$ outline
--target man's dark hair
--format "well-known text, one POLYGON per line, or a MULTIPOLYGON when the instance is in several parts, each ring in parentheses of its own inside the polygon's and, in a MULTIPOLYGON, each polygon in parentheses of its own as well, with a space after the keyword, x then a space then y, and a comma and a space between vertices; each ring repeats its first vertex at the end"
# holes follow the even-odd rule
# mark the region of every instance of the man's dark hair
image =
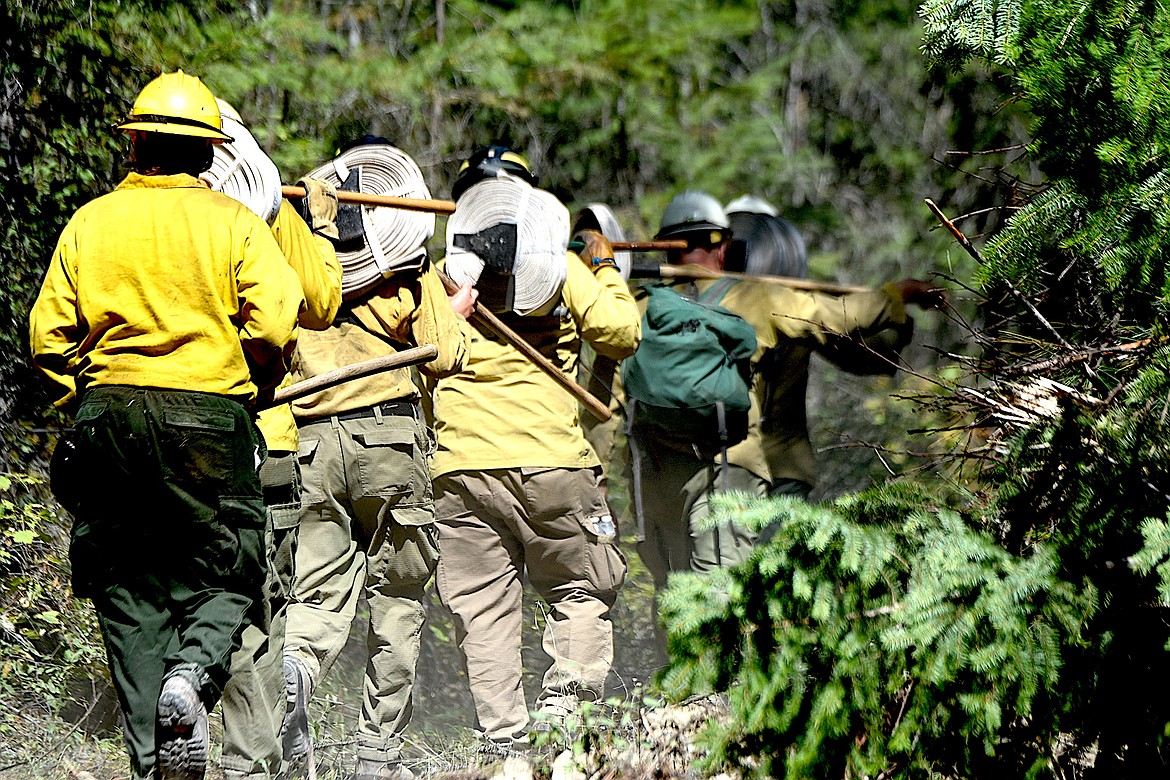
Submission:
POLYGON ((211 167, 214 153, 213 146, 207 138, 151 132, 134 133, 131 156, 128 165, 133 170, 144 175, 166 175, 184 173, 197 176, 211 167))

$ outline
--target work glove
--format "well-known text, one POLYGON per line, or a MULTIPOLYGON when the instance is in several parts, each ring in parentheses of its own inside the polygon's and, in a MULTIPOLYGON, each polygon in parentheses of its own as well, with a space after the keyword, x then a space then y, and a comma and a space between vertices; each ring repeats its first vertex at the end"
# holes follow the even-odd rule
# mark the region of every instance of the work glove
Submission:
POLYGON ((312 231, 327 238, 333 242, 337 242, 339 237, 336 221, 338 209, 338 201, 336 189, 333 185, 323 180, 303 178, 295 185, 306 190, 306 196, 293 200, 293 204, 312 231))
POLYGON ((574 240, 584 243, 584 247, 578 254, 588 267, 595 273, 602 267, 617 267, 612 246, 606 237, 596 230, 583 230, 576 235, 574 240))
POLYGON ((893 288, 905 303, 917 305, 924 309, 942 309, 948 302, 946 290, 931 282, 914 279, 904 279, 892 284, 893 288))

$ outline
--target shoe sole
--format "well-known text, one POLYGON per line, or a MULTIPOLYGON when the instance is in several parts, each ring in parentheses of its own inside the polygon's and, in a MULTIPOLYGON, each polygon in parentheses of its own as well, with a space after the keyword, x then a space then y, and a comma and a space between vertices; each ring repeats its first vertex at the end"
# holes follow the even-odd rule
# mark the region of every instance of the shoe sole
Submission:
POLYGON ((286 666, 284 670, 286 686, 286 717, 280 731, 280 735, 286 768, 281 774, 280 778, 303 777, 309 780, 316 780, 314 748, 308 722, 308 695, 306 691, 308 681, 299 666, 292 669, 286 666), (305 706, 297 706, 302 699, 305 706))
POLYGON ((201 711, 193 712, 181 696, 167 692, 160 697, 157 714, 158 734, 157 744, 158 762, 161 780, 200 780, 204 777, 208 754, 208 737, 206 721, 201 711))

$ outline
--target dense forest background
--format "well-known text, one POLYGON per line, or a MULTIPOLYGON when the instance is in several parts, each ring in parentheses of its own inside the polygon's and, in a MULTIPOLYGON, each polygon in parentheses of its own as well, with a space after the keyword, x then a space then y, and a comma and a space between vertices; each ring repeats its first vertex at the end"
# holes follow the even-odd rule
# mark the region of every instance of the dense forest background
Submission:
MULTIPOLYGON (((1164 70, 1170 30, 1163 7, 1135 0, 903 2, 888 0, 477 2, 150 2, 7 0, 0 23, 0 201, 4 214, 0 252, 0 638, 8 651, 0 666, 0 771, 37 773, 89 733, 108 735, 112 722, 92 616, 68 592, 63 540, 67 523, 40 479, 61 420, 45 404, 26 361, 26 316, 59 230, 77 206, 117 184, 124 145, 113 129, 140 87, 160 71, 184 68, 234 105, 290 182, 363 133, 384 136, 416 158, 435 196, 447 196, 458 162, 480 144, 505 143, 525 153, 543 183, 573 209, 597 200, 612 206, 633 238, 650 236, 669 197, 686 188, 704 188, 725 202, 746 192, 764 197, 803 231, 813 277, 866 285, 907 276, 932 277, 952 289, 952 308, 920 317, 906 372, 892 380, 851 377, 817 361, 808 400, 823 472, 815 499, 842 499, 813 515, 785 506, 748 507, 748 515, 789 517, 785 532, 739 580, 714 584, 746 602, 699 604, 713 583, 683 587, 673 613, 682 664, 667 681, 684 693, 738 681, 781 714, 745 712, 716 755, 782 774, 757 755, 762 746, 794 743, 793 776, 837 777, 891 770, 966 776, 1042 773, 1058 741, 1080 760, 1100 746, 1105 767, 1139 754, 1142 767, 1158 766, 1163 719, 1150 694, 1111 730, 1093 724, 1093 713, 1124 711, 1116 692, 1159 664, 1164 620, 1152 572, 1170 548, 1170 530, 1143 522, 1165 517, 1165 452, 1163 298, 1170 102, 1164 70), (752 609, 806 598, 781 587, 795 583, 817 595, 815 608, 795 623, 823 633, 797 640, 752 609), (964 252, 923 205, 935 200, 984 251, 964 252), (858 646, 883 648, 882 662, 849 656, 858 646), (1034 629, 1003 638, 1004 614, 1034 629), (1007 583, 999 601, 979 600, 993 583, 1007 583), (960 573, 939 570, 945 561, 979 562, 960 573), (938 586, 930 598, 908 596, 923 581, 938 586), (1143 736, 1140 750, 1126 744, 1122 725, 1143 736), (917 634, 896 615, 917 608, 917 634), (941 751, 921 758, 923 734, 941 751), (882 603, 874 576, 895 593, 882 603), (932 550, 944 561, 916 569, 932 550), (965 647, 990 649, 971 663, 965 647), (857 598, 830 605, 830 592, 857 598), (1126 633, 1135 622, 1160 629, 1126 633)), ((441 609, 435 604, 421 676, 416 731, 446 735, 470 723, 441 609)), ((615 692, 629 692, 652 671, 647 580, 631 550, 632 581, 619 602, 615 692)), ((347 670, 319 706, 339 724, 354 721, 347 670)))

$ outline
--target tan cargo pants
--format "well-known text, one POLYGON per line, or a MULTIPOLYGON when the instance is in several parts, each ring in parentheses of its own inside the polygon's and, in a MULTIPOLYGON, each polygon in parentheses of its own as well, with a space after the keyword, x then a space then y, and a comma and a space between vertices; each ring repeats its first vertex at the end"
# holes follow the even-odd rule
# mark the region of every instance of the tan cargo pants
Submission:
POLYGON ((601 699, 613 656, 613 631, 610 612, 626 574, 626 562, 616 544, 617 530, 598 486, 600 469, 501 469, 447 474, 434 480, 441 555, 437 579, 440 598, 454 617, 457 641, 464 656, 479 729, 485 737, 506 747, 526 745, 529 719, 522 683, 522 579, 525 569, 532 585, 550 607, 542 645, 554 662, 544 677, 536 708, 562 714, 573 711, 578 701, 601 699))
POLYGON ((365 680, 358 734, 357 758, 379 763, 399 760, 403 734, 411 718, 413 689, 423 623, 423 588, 432 575, 438 556, 432 489, 426 461, 432 448, 432 437, 418 414, 381 414, 357 419, 328 418, 299 426, 303 493, 293 602, 289 609, 285 648, 305 665, 314 688, 331 668, 345 646, 360 596, 366 595, 370 613, 365 680))

